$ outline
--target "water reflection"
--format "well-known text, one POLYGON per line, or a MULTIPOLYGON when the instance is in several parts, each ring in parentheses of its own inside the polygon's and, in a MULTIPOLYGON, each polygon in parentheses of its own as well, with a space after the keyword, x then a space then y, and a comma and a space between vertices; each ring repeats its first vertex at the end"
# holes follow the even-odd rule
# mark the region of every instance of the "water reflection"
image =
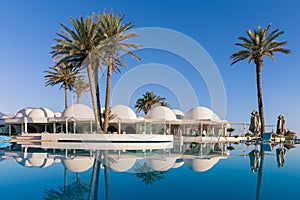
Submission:
MULTIPOLYGON (((242 144, 235 145, 223 143, 184 143, 178 144, 174 143, 142 144, 133 144, 126 149, 123 143, 119 144, 116 143, 112 144, 103 144, 103 148, 91 149, 74 149, 62 148, 62 144, 59 144, 57 148, 42 148, 44 144, 13 144, 11 147, 0 154, 0 160, 12 160, 22 166, 29 168, 48 168, 56 163, 63 166, 61 173, 65 181, 55 187, 44 189, 44 199, 99 199, 100 184, 104 188, 106 199, 110 199, 110 173, 134 173, 136 178, 143 184, 150 186, 168 178, 168 171, 185 167, 197 173, 204 173, 211 170, 220 162, 224 159, 230 159, 230 152, 227 147, 230 146, 237 146, 242 144), (82 180, 80 175, 85 172, 89 172, 89 178, 82 180), (76 174, 76 178, 68 180, 68 173, 76 174)), ((290 149, 296 146, 285 144, 278 144, 277 147, 270 145, 268 147, 264 144, 256 144, 249 146, 243 146, 243 155, 247 154, 249 158, 251 173, 257 174, 256 191, 256 200, 260 199, 263 176, 264 159, 266 155, 276 157, 277 162, 276 165, 280 168, 284 167, 286 163, 286 155, 290 149), (273 151, 277 154, 265 153, 268 151, 273 151), (248 148, 245 151, 244 147, 248 148)), ((74 148, 75 144, 68 144, 68 147, 73 146, 74 148)))

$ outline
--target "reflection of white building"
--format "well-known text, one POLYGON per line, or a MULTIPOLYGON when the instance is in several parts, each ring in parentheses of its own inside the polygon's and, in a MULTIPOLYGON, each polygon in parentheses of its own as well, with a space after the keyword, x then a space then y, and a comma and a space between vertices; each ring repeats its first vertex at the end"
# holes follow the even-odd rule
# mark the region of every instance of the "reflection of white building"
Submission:
MULTIPOLYGON (((184 114, 182 111, 161 106, 156 106, 149 110, 149 111, 145 117, 138 117, 132 109, 124 105, 116 105, 111 107, 111 114, 108 131, 112 133, 127 134, 161 134, 191 136, 216 136, 225 135, 225 130, 228 126, 228 122, 220 119, 213 111, 205 107, 197 107, 193 108, 184 114)), ((90 133, 95 132, 95 123, 93 111, 90 107, 82 104, 75 104, 70 106, 61 113, 59 112, 54 112, 47 108, 33 108, 29 107, 21 110, 11 117, 0 113, 0 125, 2 125, 2 131, 12 134, 17 133, 90 133)))
MULTIPOLYGON (((152 171, 157 171, 161 172, 182 167, 185 166, 197 172, 204 172, 211 169, 222 159, 228 158, 229 152, 222 150, 223 148, 220 143, 198 143, 194 145, 189 144, 187 147, 183 147, 182 153, 176 153, 171 150, 173 149, 148 149, 143 151, 130 149, 131 150, 108 150, 108 160, 107 158, 108 166, 113 172, 128 172, 137 173, 137 166, 147 166, 147 172, 152 171)), ((93 166, 95 159, 95 157, 91 150, 82 151, 62 149, 54 151, 42 151, 39 147, 36 153, 33 148, 28 148, 25 144, 22 148, 24 151, 7 151, 4 155, 0 156, 0 159, 12 160, 25 167, 46 168, 56 163, 60 163, 68 170, 72 172, 84 172, 90 170, 93 166)), ((100 155, 99 159, 102 165, 105 163, 104 154, 100 155)), ((116 148, 119 145, 115 144, 116 148)))

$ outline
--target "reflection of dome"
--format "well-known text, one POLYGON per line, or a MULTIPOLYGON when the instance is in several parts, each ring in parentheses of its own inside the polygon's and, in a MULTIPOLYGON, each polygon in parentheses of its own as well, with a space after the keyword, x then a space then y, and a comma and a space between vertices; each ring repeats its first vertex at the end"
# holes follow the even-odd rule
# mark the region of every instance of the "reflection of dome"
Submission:
POLYGON ((183 164, 184 166, 184 162, 183 159, 177 159, 173 166, 171 167, 174 168, 178 168, 182 166, 183 164))
POLYGON ((213 111, 208 108, 198 106, 200 107, 197 107, 193 108, 186 113, 184 117, 184 119, 197 120, 209 120, 207 119, 214 121, 220 121, 220 119, 213 111))
POLYGON ((69 170, 73 172, 82 172, 86 171, 91 168, 94 162, 94 158, 79 156, 76 157, 72 159, 63 159, 62 162, 65 167, 69 170))
POLYGON ((174 112, 169 108, 164 106, 156 106, 149 110, 146 116, 146 118, 148 118, 158 120, 176 120, 176 116, 174 112))
POLYGON ((214 157, 210 158, 202 158, 188 159, 184 159, 184 162, 187 166, 195 171, 200 172, 204 172, 210 169, 219 161, 220 157, 214 157))
POLYGON ((94 121, 94 115, 93 110, 89 107, 85 105, 81 104, 74 104, 65 109, 63 113, 62 112, 62 117, 65 117, 79 119, 93 119, 94 121))
POLYGON ((177 119, 183 119, 183 118, 185 114, 180 110, 176 109, 172 109, 172 110, 174 113, 177 119))
POLYGON ((115 115, 115 118, 124 119, 135 119, 137 118, 135 113, 130 107, 123 105, 114 105, 116 106, 112 106, 111 109, 112 114, 115 115))
POLYGON ((158 171, 165 171, 169 170, 173 166, 176 161, 176 157, 166 157, 162 159, 146 159, 145 161, 149 167, 150 166, 153 170, 158 171))
POLYGON ((123 172, 127 171, 132 168, 136 161, 136 157, 125 157, 123 158, 119 158, 119 159, 117 158, 109 161, 109 165, 110 169, 112 169, 114 171, 119 172, 123 172))

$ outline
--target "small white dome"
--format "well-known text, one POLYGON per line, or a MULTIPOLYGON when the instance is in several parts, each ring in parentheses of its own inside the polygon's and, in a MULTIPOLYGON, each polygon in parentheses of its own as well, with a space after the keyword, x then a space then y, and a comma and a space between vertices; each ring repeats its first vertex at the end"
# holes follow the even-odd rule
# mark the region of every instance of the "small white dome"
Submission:
POLYGON ((172 109, 172 110, 174 113, 177 119, 183 119, 183 118, 185 114, 180 110, 176 109, 172 109))
POLYGON ((63 159, 62 162, 65 167, 69 170, 73 172, 82 172, 86 171, 92 167, 94 162, 94 158, 79 156, 72 159, 63 159))
POLYGON ((31 109, 33 110, 29 113, 28 117, 31 117, 33 120, 43 118, 54 117, 54 113, 49 109, 47 108, 34 108, 36 109, 31 109))
POLYGON ((60 112, 55 112, 54 115, 56 117, 62 117, 62 113, 60 112))
POLYGON ((174 112, 169 108, 164 106, 156 106, 152 108, 148 111, 148 112, 145 118, 159 120, 176 120, 176 116, 174 112))
POLYGON ((184 117, 184 119, 197 120, 205 120, 220 121, 220 119, 213 111, 208 108, 199 106, 200 107, 197 107, 193 108, 186 113, 184 117))
POLYGON ((95 119, 93 110, 89 107, 85 105, 81 104, 74 104, 65 109, 63 113, 62 112, 62 117, 65 117, 79 119, 95 119))
POLYGON ((13 117, 15 118, 19 118, 26 117, 30 114, 29 113, 34 109, 30 107, 26 108, 25 108, 17 112, 15 116, 13 117))
POLYGON ((197 172, 204 172, 210 169, 219 161, 220 157, 213 157, 211 158, 202 158, 188 159, 184 159, 184 162, 188 167, 197 172))
POLYGON ((116 106, 112 106, 111 109, 112 114, 115 115, 115 118, 124 119, 137 119, 137 117, 135 113, 130 107, 123 105, 114 105, 116 106))

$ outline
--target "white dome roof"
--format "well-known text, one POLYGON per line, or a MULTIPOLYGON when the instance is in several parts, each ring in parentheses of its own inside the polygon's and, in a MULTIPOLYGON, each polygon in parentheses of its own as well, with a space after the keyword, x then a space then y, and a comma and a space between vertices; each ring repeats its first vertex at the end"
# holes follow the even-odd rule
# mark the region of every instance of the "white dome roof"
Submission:
POLYGON ((56 117, 62 117, 62 113, 60 112, 55 112, 54 115, 56 117))
POLYGON ((123 172, 127 171, 133 167, 136 161, 136 157, 130 157, 128 158, 123 158, 117 159, 117 158, 112 161, 109 161, 109 165, 110 169, 111 169, 116 172, 123 172))
POLYGON ((30 114, 29 113, 34 109, 30 107, 26 108, 25 108, 17 112, 15 116, 13 117, 15 118, 19 118, 26 117, 30 114))
POLYGON ((125 105, 114 105, 116 106, 112 106, 111 109, 112 114, 115 115, 115 118, 124 119, 137 119, 137 117, 134 111, 129 107, 125 105))
POLYGON ((50 117, 54 117, 54 114, 50 109, 46 108, 34 108, 36 109, 31 109, 33 110, 29 113, 28 117, 30 117, 34 120, 35 119, 45 118, 50 117))
POLYGON ((93 110, 89 107, 85 105, 81 104, 74 104, 65 109, 63 113, 62 112, 62 117, 65 117, 79 119, 95 119, 93 110))
POLYGON ((208 108, 199 106, 200 107, 197 107, 193 108, 186 113, 184 117, 184 119, 202 120, 209 120, 207 119, 214 121, 220 121, 220 119, 213 111, 208 108))
POLYGON ((86 171, 92 167, 94 162, 94 158, 79 156, 72 159, 63 159, 62 162, 65 167, 69 170, 73 172, 82 172, 86 171))
POLYGON ((159 120, 175 120, 177 119, 175 114, 170 108, 163 106, 156 106, 152 108, 148 111, 148 112, 145 118, 159 120))
POLYGON ((219 161, 220 157, 214 157, 210 158, 204 158, 188 159, 184 159, 184 161, 187 166, 195 171, 200 172, 204 172, 210 169, 219 161))
POLYGON ((167 157, 162 160, 154 159, 146 159, 145 161, 148 165, 149 166, 155 171, 166 171, 173 167, 173 165, 174 165, 176 161, 176 157, 167 157))
POLYGON ((182 118, 186 115, 180 110, 176 109, 172 109, 172 110, 174 113, 177 119, 184 119, 182 118))

